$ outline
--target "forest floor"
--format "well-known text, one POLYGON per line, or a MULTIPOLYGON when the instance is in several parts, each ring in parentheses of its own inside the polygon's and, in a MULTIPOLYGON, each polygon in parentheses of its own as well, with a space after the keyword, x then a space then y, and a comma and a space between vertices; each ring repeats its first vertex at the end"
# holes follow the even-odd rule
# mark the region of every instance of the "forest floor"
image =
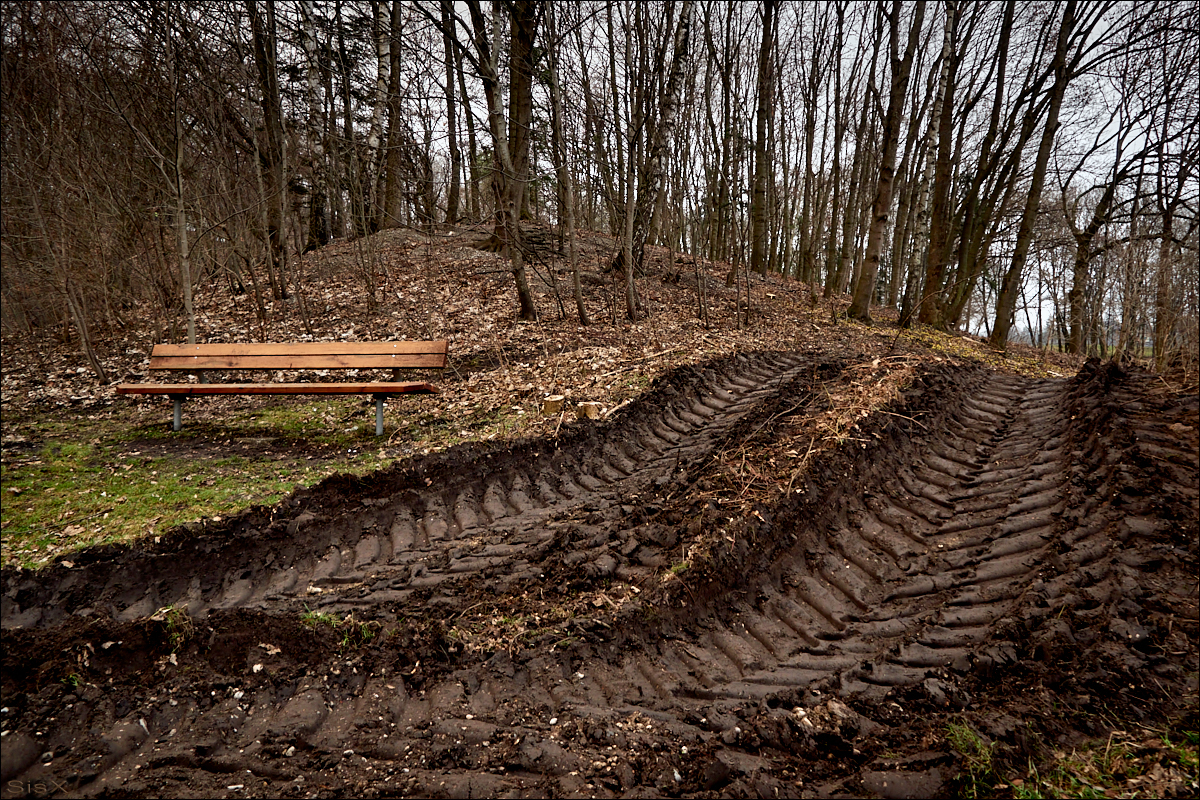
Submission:
POLYGON ((971 337, 846 322, 843 299, 813 300, 806 286, 770 276, 727 290, 722 266, 653 248, 639 288, 649 316, 634 325, 622 320, 623 289, 599 268, 614 254, 612 239, 590 234, 581 241, 590 327, 577 324, 562 259, 549 232, 534 231, 533 279, 543 320, 518 323, 512 282, 499 256, 473 247, 482 232, 465 228, 426 236, 401 230, 327 247, 304 258, 300 298, 261 308, 222 282, 197 298, 199 341, 449 339, 451 356, 437 395, 389 401, 384 438, 375 437, 369 398, 209 398, 185 405, 183 431, 172 434, 166 401, 116 397, 115 381, 143 378, 150 344, 179 334, 163 310, 126 310, 124 327, 95 332, 97 352, 114 384, 99 384, 70 342, 49 346, 6 334, 3 343, 3 796, 50 794, 148 796, 1195 796, 1198 785, 1198 410, 1196 393, 1131 366, 1088 363, 1017 345, 1001 356, 971 337), (574 419, 582 402, 599 403, 600 419, 574 419), (547 395, 565 395, 561 413, 541 413, 547 395))

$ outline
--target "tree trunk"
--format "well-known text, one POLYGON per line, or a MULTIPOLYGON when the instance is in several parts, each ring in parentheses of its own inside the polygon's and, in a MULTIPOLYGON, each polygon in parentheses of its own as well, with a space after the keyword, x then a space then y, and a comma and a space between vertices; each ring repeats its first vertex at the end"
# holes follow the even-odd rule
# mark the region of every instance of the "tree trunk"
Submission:
POLYGON ((306 72, 309 137, 309 159, 311 186, 309 196, 309 221, 307 238, 304 253, 329 243, 330 229, 328 216, 324 137, 326 130, 321 93, 320 68, 317 51, 313 5, 311 0, 302 0, 300 6, 302 19, 301 32, 302 45, 306 55, 306 72))
POLYGON ((509 107, 511 123, 508 127, 509 143, 515 179, 510 188, 515 193, 516 213, 516 225, 526 216, 525 211, 528 200, 531 136, 533 109, 533 51, 538 25, 544 9, 544 0, 520 0, 513 4, 511 20, 509 107))
MULTIPOLYGON (((179 104, 180 96, 179 71, 171 28, 172 7, 168 6, 166 10, 168 31, 165 40, 168 72, 173 94, 172 102, 174 142, 173 163, 174 177, 172 186, 175 202, 175 223, 182 298, 187 319, 187 342, 193 345, 196 341, 196 322, 193 298, 193 283, 190 257, 187 210, 184 197, 184 149, 183 126, 179 104)), ((85 320, 81 317, 79 321, 81 339, 90 359, 94 359, 91 353, 90 337, 85 320)), ((82 305, 82 293, 79 304, 72 302, 71 309, 74 314, 82 305)), ((71 300, 71 287, 68 282, 67 295, 71 300)))
MULTIPOLYGON (((610 232, 615 234, 614 221, 618 218, 617 209, 616 190, 605 137, 602 116, 596 101, 588 69, 582 68, 582 85, 587 135, 584 140, 590 147, 600 181, 600 191, 606 206, 610 232)), ((575 32, 579 63, 586 65, 587 60, 581 30, 577 27, 575 32)), ((593 219, 591 226, 595 224, 593 219)))
POLYGON ((896 157, 899 141, 899 129, 911 67, 918 41, 924 13, 924 0, 918 0, 903 59, 899 55, 899 32, 900 0, 894 0, 889 20, 892 82, 882 138, 884 144, 879 171, 878 187, 872 210, 872 214, 863 266, 856 285, 853 300, 847 314, 852 318, 870 323, 870 306, 878 273, 883 233, 888 219, 892 196, 896 157))
POLYGON ((276 25, 273 0, 265 0, 265 21, 260 14, 256 0, 246 0, 252 27, 253 44, 266 134, 266 146, 258 151, 266 181, 264 198, 270 260, 276 281, 273 287, 276 301, 288 297, 286 286, 286 245, 283 228, 286 185, 284 177, 284 142, 276 57, 276 25))
POLYGON ((376 45, 376 79, 371 121, 368 131, 367 144, 369 167, 362 181, 363 188, 367 193, 365 201, 371 231, 379 228, 381 202, 379 191, 384 167, 383 124, 387 103, 392 61, 389 0, 374 0, 375 12, 373 26, 376 45))
POLYGON ((381 186, 379 229, 390 229, 404 225, 402 157, 405 146, 409 144, 410 137, 406 128, 407 116, 403 111, 400 82, 401 46, 403 39, 403 6, 401 0, 392 0, 390 19, 389 71, 390 77, 386 102, 388 125, 383 171, 379 177, 381 186))
POLYGON ((455 66, 468 134, 468 164, 466 172, 469 177, 468 209, 471 219, 477 221, 482 218, 480 191, 479 156, 474 114, 471 108, 470 97, 467 91, 461 53, 455 48, 455 66))
MULTIPOLYGON (((327 181, 329 189, 329 234, 332 239, 342 238, 346 236, 347 217, 342 188, 347 184, 343 179, 343 167, 338 139, 338 110, 336 106, 340 97, 334 86, 334 68, 331 63, 326 65, 322 71, 323 89, 326 100, 324 108, 325 124, 325 140, 328 144, 326 155, 326 162, 329 171, 327 181)), ((331 35, 326 42, 327 51, 333 53, 333 43, 331 35)))
POLYGON ((838 252, 837 235, 839 221, 841 217, 843 192, 841 168, 841 154, 847 109, 843 109, 842 96, 842 51, 844 38, 845 4, 835 1, 836 23, 834 45, 834 105, 833 109, 834 121, 833 163, 831 177, 832 209, 826 247, 825 282, 826 297, 829 296, 829 288, 836 273, 838 252))
MULTIPOLYGON (((828 278, 822 295, 827 299, 845 290, 851 269, 852 250, 854 246, 855 231, 859 221, 862 203, 861 196, 865 182, 869 149, 867 132, 874 89, 876 67, 882 38, 882 32, 879 24, 872 40, 872 54, 867 72, 867 84, 861 103, 862 112, 855 133, 855 146, 849 185, 846 190, 846 201, 842 222, 840 246, 837 253, 836 268, 828 278)), ((847 108, 851 108, 857 95, 852 86, 847 95, 847 108)))
POLYGON ((441 0, 441 10, 443 29, 443 41, 446 75, 445 92, 448 126, 448 145, 450 157, 450 171, 446 210, 446 223, 451 224, 458 222, 460 215, 460 175, 462 168, 462 157, 458 142, 456 102, 455 71, 455 61, 450 31, 452 24, 452 0, 441 0))
POLYGON ((967 191, 960 226, 957 265, 947 278, 945 286, 937 289, 944 295, 941 304, 947 325, 956 325, 986 263, 986 255, 998 226, 999 216, 984 213, 988 208, 1004 208, 1015 183, 1020 153, 1034 128, 1032 124, 1022 128, 1020 136, 1004 166, 1000 166, 1000 150, 994 150, 996 142, 1011 139, 1016 116, 1009 117, 1001 130, 1001 113, 1005 98, 1007 63, 1016 5, 1015 0, 1007 0, 1004 7, 996 58, 995 94, 987 131, 982 142, 972 180, 967 191), (992 189, 981 199, 988 180, 993 180, 992 189))
MULTIPOLYGON (((626 115, 624 129, 627 152, 626 169, 623 182, 625 187, 623 227, 621 241, 622 247, 613 270, 622 269, 624 276, 626 316, 630 321, 638 319, 640 312, 640 300, 637 294, 634 254, 634 238, 636 226, 637 197, 635 193, 637 187, 636 174, 639 134, 643 124, 642 105, 633 95, 635 80, 632 76, 633 44, 632 28, 627 17, 624 25, 626 76, 626 115)), ((614 100, 620 96, 615 93, 614 83, 614 100)))
POLYGON ((1067 296, 1068 302, 1068 334, 1066 351, 1073 354, 1082 354, 1085 349, 1084 308, 1085 290, 1087 283, 1088 267, 1092 258, 1092 244, 1100 229, 1108 217, 1118 184, 1118 178, 1115 173, 1093 211, 1092 218, 1085 230, 1074 232, 1075 244, 1075 251, 1072 263, 1072 284, 1067 296))
POLYGON ((752 246, 750 268, 756 272, 765 275, 767 270, 767 206, 768 202, 767 189, 769 170, 767 139, 768 118, 773 109, 774 82, 772 53, 775 36, 775 10, 776 0, 763 0, 763 30, 758 62, 757 106, 756 110, 755 167, 751 212, 752 246))
POLYGON ((692 0, 684 0, 674 36, 674 49, 668 79, 660 105, 658 123, 654 132, 645 166, 645 177, 642 182, 643 190, 638 193, 633 230, 632 253, 637 272, 643 272, 644 251, 648 236, 650 219, 662 188, 667 149, 672 140, 682 87, 683 71, 688 55, 692 8, 692 0))
POLYGON ((612 202, 612 211, 611 226, 614 236, 624 229, 624 221, 627 211, 625 204, 626 188, 624 183, 626 179, 624 139, 617 129, 621 115, 620 99, 621 93, 617 79, 616 62, 616 40, 612 14, 613 4, 606 5, 606 20, 609 44, 609 76, 612 99, 612 120, 611 124, 614 129, 614 142, 616 149, 615 182, 614 191, 610 191, 612 202))
POLYGON ((557 51, 560 43, 558 39, 553 5, 547 5, 547 31, 549 39, 547 43, 548 75, 552 103, 553 123, 553 146, 554 160, 560 186, 572 283, 573 295, 580 324, 586 326, 589 321, 583 299, 580 279, 576 236, 575 191, 570 169, 568 165, 568 155, 563 133, 563 109, 559 84, 557 51))
MULTIPOLYGON (((914 310, 917 320, 925 325, 941 318, 940 296, 945 262, 945 241, 946 213, 945 204, 934 209, 935 216, 940 210, 938 235, 942 237, 942 245, 935 255, 930 232, 930 211, 931 199, 950 179, 948 153, 944 155, 939 148, 949 148, 947 128, 952 120, 952 102, 945 102, 951 77, 950 67, 956 11, 956 3, 947 0, 938 84, 923 147, 926 161, 917 209, 917 226, 909 268, 918 276, 924 259, 924 288, 918 308, 906 307, 901 315, 902 324, 910 324, 914 310)), ((906 288, 906 306, 915 301, 916 284, 911 295, 906 288)))
POLYGON ((364 195, 364 183, 358 156, 357 141, 353 125, 353 109, 351 99, 352 71, 351 61, 346 47, 341 14, 342 2, 335 3, 335 22, 338 40, 339 65, 342 79, 342 89, 341 93, 343 120, 343 138, 345 142, 345 166, 350 205, 353 235, 358 236, 366 234, 368 229, 366 197, 364 195))
MULTIPOLYGON (((536 308, 526 277, 519 225, 519 199, 524 193, 527 179, 528 153, 526 148, 524 165, 526 171, 518 170, 510 146, 511 138, 505 133, 506 121, 500 93, 500 83, 496 60, 498 52, 489 39, 488 27, 478 0, 471 0, 468 4, 472 20, 481 78, 488 110, 489 126, 498 163, 495 178, 498 182, 497 232, 504 252, 508 255, 518 294, 520 320, 536 320, 536 308)), ((531 81, 517 74, 523 71, 530 75, 529 59, 542 4, 536 0, 520 0, 512 6, 510 58, 515 84, 519 79, 527 92, 523 97, 510 92, 510 127, 528 129, 532 114, 531 81)), ((493 28, 498 29, 499 7, 493 6, 493 28)))
POLYGON ((1017 235, 1011 262, 1002 282, 995 307, 995 323, 989 342, 995 349, 1005 349, 1014 319, 1016 301, 1020 291, 1024 268, 1033 237, 1035 223, 1039 210, 1042 188, 1055 136, 1060 124, 1059 114, 1066 88, 1071 76, 1067 63, 1067 52, 1076 20, 1076 0, 1067 0, 1057 39, 1051 70, 1054 76, 1045 126, 1030 181, 1030 187, 1017 235))

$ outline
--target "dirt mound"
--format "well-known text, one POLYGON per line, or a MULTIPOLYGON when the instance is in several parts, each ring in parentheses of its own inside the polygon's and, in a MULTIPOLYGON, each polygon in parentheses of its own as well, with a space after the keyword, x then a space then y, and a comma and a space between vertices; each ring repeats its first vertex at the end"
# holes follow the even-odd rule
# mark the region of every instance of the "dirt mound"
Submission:
POLYGON ((1198 399, 1167 394, 1148 376, 1093 362, 1072 380, 1030 380, 952 364, 922 368, 897 404, 858 421, 798 471, 795 484, 757 499, 720 490, 723 459, 766 464, 779 437, 815 421, 847 378, 847 363, 815 352, 740 355, 669 373, 605 424, 582 422, 512 447, 469 444, 364 478, 336 477, 284 501, 202 529, 176 531, 152 547, 93 550, 42 572, 4 571, 4 796, 52 782, 77 795, 430 796, 667 795, 671 796, 922 795, 951 791, 956 754, 929 751, 930 735, 954 715, 1021 758, 1038 732, 1089 731, 1104 709, 1146 719, 1195 714, 1198 399), (1050 720, 1053 706, 1075 709, 1078 717, 1050 720))

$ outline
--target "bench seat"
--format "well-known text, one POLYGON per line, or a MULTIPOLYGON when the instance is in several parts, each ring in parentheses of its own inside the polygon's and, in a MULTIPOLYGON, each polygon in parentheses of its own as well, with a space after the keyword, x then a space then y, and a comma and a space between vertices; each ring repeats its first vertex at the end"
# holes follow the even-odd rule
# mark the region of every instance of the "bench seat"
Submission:
POLYGON ((383 400, 394 395, 438 393, 438 387, 423 381, 400 382, 398 378, 400 369, 440 369, 446 367, 447 341, 399 341, 392 342, 239 343, 163 344, 154 346, 149 365, 151 371, 183 371, 200 374, 200 382, 193 383, 120 384, 116 390, 118 394, 166 395, 174 401, 173 430, 181 430, 181 403, 189 397, 211 395, 336 395, 371 394, 376 405, 376 435, 383 434, 383 400), (211 370, 375 370, 391 370, 393 381, 215 383, 204 381, 204 372, 211 370))
POLYGON ((440 391, 436 386, 423 382, 386 382, 382 383, 258 383, 202 384, 124 384, 117 387, 118 394, 205 395, 235 394, 242 395, 267 394, 383 394, 436 393, 440 391))

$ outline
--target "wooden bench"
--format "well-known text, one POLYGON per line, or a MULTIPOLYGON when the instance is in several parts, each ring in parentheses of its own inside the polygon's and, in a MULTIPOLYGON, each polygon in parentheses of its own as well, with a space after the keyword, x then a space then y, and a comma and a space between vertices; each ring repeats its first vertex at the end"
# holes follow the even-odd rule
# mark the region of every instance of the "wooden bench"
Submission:
POLYGON ((168 395, 174 402, 173 430, 180 431, 182 402, 189 397, 202 395, 335 394, 370 394, 375 398, 377 436, 383 433, 383 401, 392 395, 437 393, 438 389, 427 382, 399 382, 399 370, 404 369, 443 369, 447 358, 447 341, 434 341, 360 342, 201 344, 160 344, 154 346, 149 367, 152 371, 175 370, 199 373, 199 383, 157 384, 122 384, 117 387, 117 394, 147 394, 168 395), (298 370, 391 369, 393 382, 281 383, 205 383, 203 372, 207 370, 298 370))

